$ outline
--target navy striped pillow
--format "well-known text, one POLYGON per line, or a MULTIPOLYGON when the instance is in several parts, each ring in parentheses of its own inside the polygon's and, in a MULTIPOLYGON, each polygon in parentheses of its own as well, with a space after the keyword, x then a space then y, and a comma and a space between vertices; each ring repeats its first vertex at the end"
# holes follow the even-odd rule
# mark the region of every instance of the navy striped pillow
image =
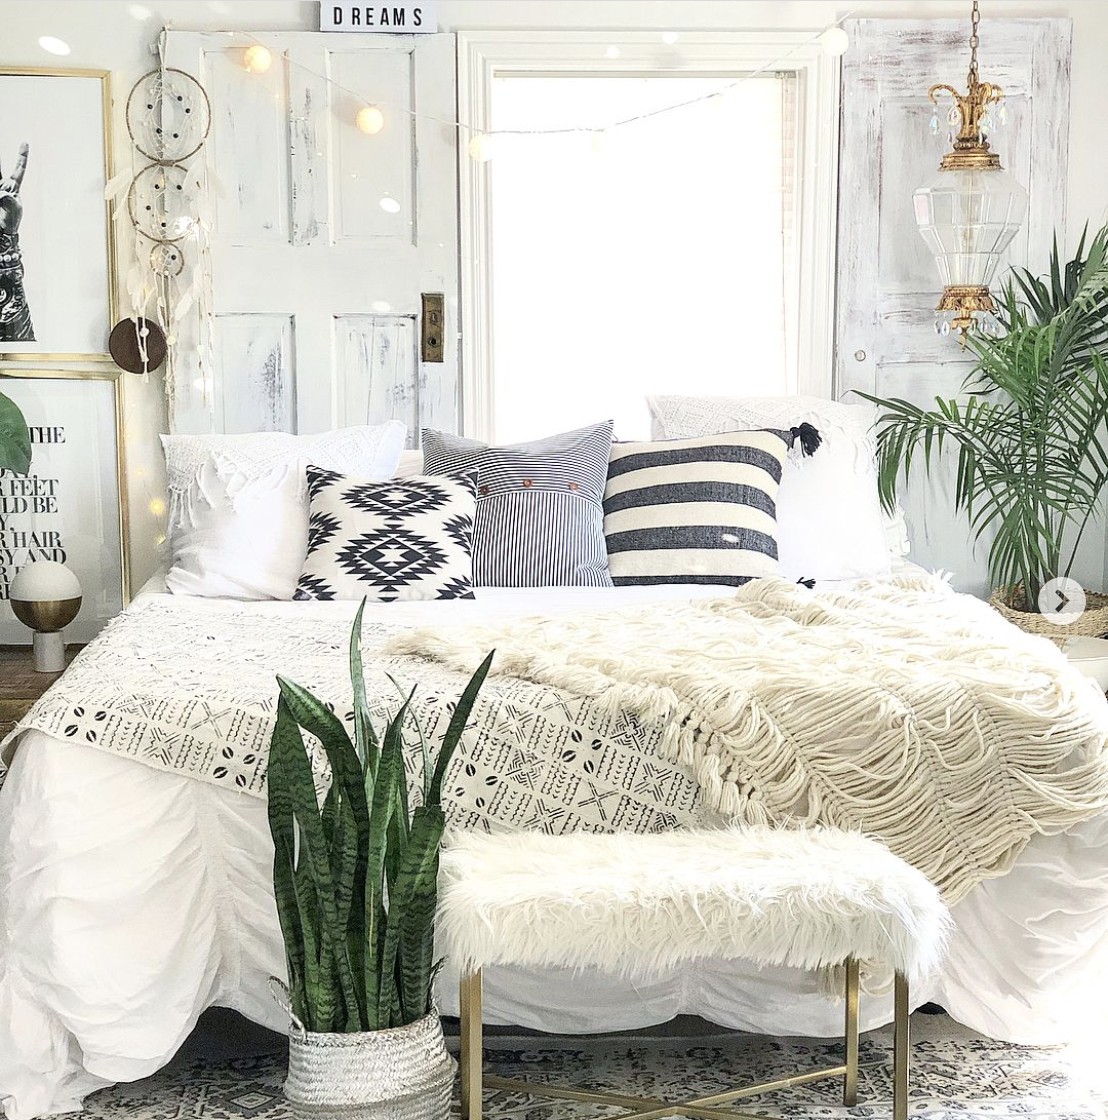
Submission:
POLYGON ((478 470, 478 492, 473 542, 474 586, 530 587, 539 586, 611 586, 604 537, 602 504, 612 433, 611 421, 531 442, 500 447, 429 429, 423 429, 424 471, 431 476, 478 470))
POLYGON ((757 577, 777 574, 776 499, 782 468, 795 436, 788 431, 763 430, 659 442, 614 444, 604 498, 604 523, 611 577, 615 585, 654 584, 696 584, 737 586, 757 577))

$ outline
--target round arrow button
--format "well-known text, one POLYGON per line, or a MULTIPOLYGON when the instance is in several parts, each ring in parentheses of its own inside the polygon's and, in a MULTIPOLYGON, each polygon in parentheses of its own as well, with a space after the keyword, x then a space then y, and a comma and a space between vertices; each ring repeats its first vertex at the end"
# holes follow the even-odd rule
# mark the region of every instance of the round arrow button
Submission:
POLYGON ((1084 590, 1078 582, 1068 577, 1060 577, 1048 581, 1041 589, 1038 596, 1038 606, 1041 614, 1050 621, 1063 626, 1071 624, 1083 613, 1086 607, 1086 598, 1084 590))

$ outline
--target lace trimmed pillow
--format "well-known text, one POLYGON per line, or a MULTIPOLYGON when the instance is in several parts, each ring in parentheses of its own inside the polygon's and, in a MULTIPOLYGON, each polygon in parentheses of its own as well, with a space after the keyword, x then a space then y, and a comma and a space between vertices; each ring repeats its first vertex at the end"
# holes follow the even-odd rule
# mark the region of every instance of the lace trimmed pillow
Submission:
POLYGON ((305 436, 276 432, 240 434, 162 435, 170 502, 167 532, 170 565, 165 584, 172 593, 251 600, 292 598, 301 570, 308 534, 308 505, 305 471, 308 462, 368 479, 387 479, 395 470, 406 433, 403 423, 390 421, 380 425, 355 427, 305 436))
POLYGON ((299 600, 359 600, 364 597, 378 602, 473 598, 471 554, 477 483, 476 471, 452 476, 415 476, 368 482, 309 465, 307 472, 310 511, 307 554, 294 597, 299 600))
POLYGON ((807 455, 819 448, 820 434, 807 423, 789 431, 746 431, 700 438, 641 443, 618 443, 613 445, 604 500, 604 526, 612 580, 615 585, 683 584, 738 586, 755 578, 779 574, 776 532, 776 500, 786 458, 797 437, 807 455))

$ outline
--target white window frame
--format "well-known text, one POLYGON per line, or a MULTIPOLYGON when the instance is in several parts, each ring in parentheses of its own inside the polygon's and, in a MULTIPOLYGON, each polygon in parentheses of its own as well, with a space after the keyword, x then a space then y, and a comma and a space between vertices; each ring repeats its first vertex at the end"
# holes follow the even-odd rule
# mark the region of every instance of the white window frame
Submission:
MULTIPOLYGON (((511 73, 592 74, 659 71, 668 61, 658 31, 510 31, 458 31, 459 168, 462 432, 478 439, 492 438, 494 410, 490 165, 469 158, 467 148, 471 134, 490 130, 493 78, 511 73), (609 58, 606 51, 613 45, 619 48, 619 58, 609 58)), ((826 397, 832 396, 839 111, 839 60, 820 49, 817 31, 704 31, 680 33, 680 73, 736 77, 764 69, 795 72, 798 84, 798 272, 797 382, 792 391, 826 397)))

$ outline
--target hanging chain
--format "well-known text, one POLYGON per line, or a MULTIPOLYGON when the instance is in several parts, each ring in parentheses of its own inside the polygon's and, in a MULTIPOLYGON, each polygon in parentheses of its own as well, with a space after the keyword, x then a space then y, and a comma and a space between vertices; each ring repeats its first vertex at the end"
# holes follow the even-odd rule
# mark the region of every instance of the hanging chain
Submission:
POLYGON ((968 75, 968 84, 971 90, 978 84, 978 70, 977 53, 979 42, 978 28, 980 20, 978 0, 973 0, 972 13, 972 26, 970 42, 971 48, 971 57, 968 75))

